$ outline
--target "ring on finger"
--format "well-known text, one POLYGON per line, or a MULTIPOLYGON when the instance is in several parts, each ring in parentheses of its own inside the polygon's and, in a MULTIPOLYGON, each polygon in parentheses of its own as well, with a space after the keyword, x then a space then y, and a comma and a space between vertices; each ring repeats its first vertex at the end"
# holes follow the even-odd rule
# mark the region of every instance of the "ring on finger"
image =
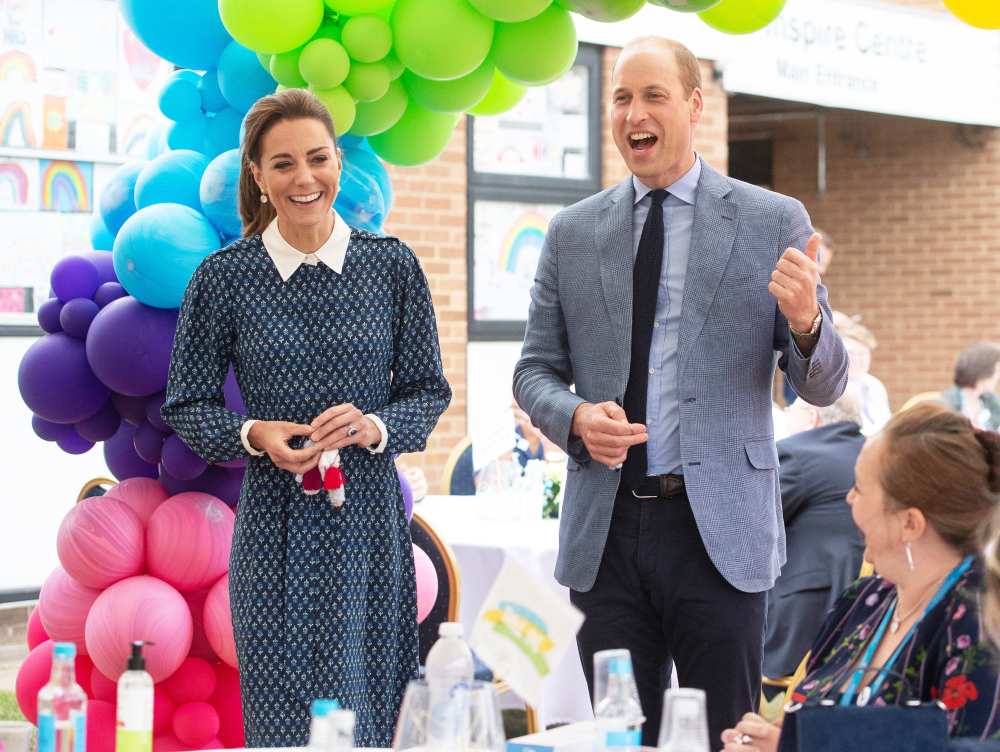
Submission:
POLYGON ((352 424, 347 427, 346 435, 349 437, 352 437, 358 433, 359 429, 352 424))
POLYGON ((751 736, 747 735, 748 734, 737 733, 735 737, 736 743, 743 745, 749 745, 753 741, 751 736))

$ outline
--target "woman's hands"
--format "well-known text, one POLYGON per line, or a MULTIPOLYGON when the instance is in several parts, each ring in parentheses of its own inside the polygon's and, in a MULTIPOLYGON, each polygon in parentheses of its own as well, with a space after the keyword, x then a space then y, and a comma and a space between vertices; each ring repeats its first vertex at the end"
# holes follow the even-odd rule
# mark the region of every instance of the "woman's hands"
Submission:
POLYGON ((301 436, 309 436, 313 430, 311 426, 282 421, 267 421, 257 420, 250 428, 247 436, 251 446, 266 453, 274 465, 295 474, 302 474, 317 466, 322 447, 314 446, 296 450, 289 447, 289 441, 293 438, 301 436))
POLYGON ((366 448, 378 445, 382 439, 381 432, 376 424, 351 403, 344 403, 327 409, 312 421, 310 438, 321 450, 339 448, 355 445, 366 448))
POLYGON ((722 732, 721 739, 724 744, 723 752, 776 752, 780 736, 781 728, 780 724, 772 724, 757 714, 748 713, 743 716, 734 729, 728 729, 722 732))

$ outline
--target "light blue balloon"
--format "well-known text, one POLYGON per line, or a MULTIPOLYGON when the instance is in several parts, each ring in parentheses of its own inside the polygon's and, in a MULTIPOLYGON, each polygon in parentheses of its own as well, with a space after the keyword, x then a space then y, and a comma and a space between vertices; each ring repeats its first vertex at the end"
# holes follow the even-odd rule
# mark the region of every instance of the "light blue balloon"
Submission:
POLYGON ((209 158, 199 152, 183 149, 178 149, 165 152, 145 166, 137 180, 135 190, 135 200, 138 210, 155 204, 176 203, 185 205, 201 212, 199 188, 202 176, 209 162, 209 158))
POLYGON ((241 113, 247 112, 258 99, 275 91, 277 84, 268 72, 264 70, 254 52, 233 41, 226 48, 219 59, 217 73, 219 86, 223 95, 232 107, 241 113))
POLYGON ((388 172, 383 162, 370 148, 366 138, 362 147, 344 148, 345 160, 349 159, 357 167, 363 170, 374 178, 382 195, 385 207, 382 217, 387 217, 392 206, 394 194, 388 172))
POLYGON ((226 238, 231 238, 241 236, 242 225, 238 209, 238 185, 241 163, 241 155, 239 149, 232 149, 221 154, 211 161, 202 176, 199 193, 202 210, 218 231, 226 238))
POLYGON ((121 166, 114 172, 102 191, 99 204, 101 216, 108 230, 113 236, 117 234, 124 223, 136 210, 134 195, 135 184, 139 174, 145 165, 146 161, 134 161, 121 166))
POLYGON ((240 143, 240 128, 242 124, 243 115, 229 106, 209 118, 206 136, 206 152, 211 159, 228 150, 239 147, 240 143))
POLYGON ((379 170, 385 174, 385 169, 376 158, 377 167, 373 167, 366 157, 367 153, 361 148, 346 148, 343 153, 343 166, 340 177, 338 193, 334 205, 337 211, 349 225, 377 233, 381 233, 387 212, 384 197, 379 184, 379 170))
POLYGON ((200 80, 198 87, 201 98, 201 107, 206 112, 218 112, 229 106, 219 87, 217 73, 216 69, 213 68, 205 71, 200 80))
POLYGON ((171 203, 164 203, 145 207, 127 220, 116 237, 113 250, 115 271, 120 282, 130 294, 146 305, 166 309, 179 307, 190 278, 202 260, 220 247, 220 236, 206 216, 188 206, 171 203))
POLYGON ((108 229, 99 211, 97 211, 92 216, 89 230, 92 248, 96 251, 110 251, 113 247, 114 237, 108 229))
POLYGON ((144 152, 146 159, 153 160, 167 149, 166 137, 170 122, 158 122, 151 127, 147 134, 144 148, 144 152))
POLYGON ((170 149, 185 149, 202 152, 206 150, 206 141, 208 129, 208 118, 203 114, 199 114, 187 120, 175 122, 168 128, 166 141, 170 149))
POLYGON ((160 92, 158 102, 160 111, 168 118, 175 121, 187 120, 201 114, 202 110, 201 94, 198 88, 201 78, 197 72, 185 69, 176 71, 170 75, 160 92))
POLYGON ((204 70, 215 67, 217 59, 231 39, 222 23, 218 10, 218 3, 213 0, 171 0, 167 2, 157 2, 153 0, 121 0, 120 5, 125 21, 142 43, 157 55, 182 68, 204 70))

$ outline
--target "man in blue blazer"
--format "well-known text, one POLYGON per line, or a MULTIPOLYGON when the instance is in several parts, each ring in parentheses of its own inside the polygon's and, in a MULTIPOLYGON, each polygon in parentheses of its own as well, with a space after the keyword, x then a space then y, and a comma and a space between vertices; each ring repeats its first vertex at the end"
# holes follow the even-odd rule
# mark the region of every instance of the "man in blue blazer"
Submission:
POLYGON ((535 279, 522 354, 514 373, 515 398, 543 433, 565 448, 570 458, 555 575, 587 618, 577 637, 585 674, 593 689, 592 655, 603 648, 629 648, 646 720, 642 743, 656 746, 663 692, 673 662, 682 685, 706 689, 711 739, 755 707, 759 697, 766 598, 785 558, 776 448, 773 439, 771 389, 776 361, 802 398, 819 406, 834 402, 846 386, 847 356, 835 329, 816 265, 819 241, 800 202, 720 175, 694 153, 692 138, 703 107, 699 63, 682 44, 659 38, 643 38, 626 45, 613 70, 610 114, 614 139, 633 176, 626 181, 557 213, 550 225, 535 279))

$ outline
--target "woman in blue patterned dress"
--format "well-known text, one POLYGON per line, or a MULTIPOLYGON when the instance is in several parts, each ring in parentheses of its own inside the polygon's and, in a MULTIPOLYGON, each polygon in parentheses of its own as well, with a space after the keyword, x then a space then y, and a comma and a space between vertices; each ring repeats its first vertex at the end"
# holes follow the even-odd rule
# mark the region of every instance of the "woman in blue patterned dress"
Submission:
POLYGON ((359 747, 389 747, 404 688, 417 671, 416 597, 411 542, 393 459, 395 453, 420 451, 452 396, 442 368, 434 311, 426 279, 413 252, 400 241, 349 228, 331 208, 341 171, 332 121, 325 107, 308 92, 293 89, 260 99, 246 118, 240 191, 244 236, 202 262, 188 285, 178 321, 163 417, 193 450, 210 462, 248 458, 230 560, 230 596, 242 691, 247 746, 299 746, 307 741, 310 701, 331 696, 357 713, 356 742, 359 747), (294 476, 316 466, 322 448, 340 448, 347 503, 335 510, 325 494, 307 496, 294 476), (222 385, 232 363, 250 419, 225 409, 222 385), (300 448, 306 436, 316 445, 300 448))

